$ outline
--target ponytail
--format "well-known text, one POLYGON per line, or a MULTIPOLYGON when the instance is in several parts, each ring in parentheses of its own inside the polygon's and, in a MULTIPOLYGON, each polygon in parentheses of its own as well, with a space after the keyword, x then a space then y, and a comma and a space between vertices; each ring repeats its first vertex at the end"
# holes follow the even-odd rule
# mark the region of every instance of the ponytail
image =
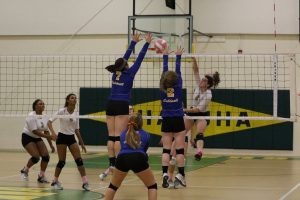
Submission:
POLYGON ((128 124, 128 128, 125 139, 127 144, 133 149, 136 149, 140 147, 141 145, 141 138, 138 132, 137 131, 141 129, 143 124, 143 122, 142 117, 140 113, 134 113, 134 114, 130 116, 128 124))
POLYGON ((220 76, 218 72, 216 71, 214 74, 210 75, 205 75, 206 79, 207 77, 208 83, 208 88, 214 87, 215 88, 217 87, 220 82, 220 76))

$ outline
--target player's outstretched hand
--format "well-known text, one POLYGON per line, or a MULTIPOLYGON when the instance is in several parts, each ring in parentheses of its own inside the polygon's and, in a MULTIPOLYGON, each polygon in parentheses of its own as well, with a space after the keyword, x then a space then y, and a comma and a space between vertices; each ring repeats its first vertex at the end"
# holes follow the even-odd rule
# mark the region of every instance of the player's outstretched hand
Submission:
POLYGON ((184 51, 184 50, 185 49, 180 46, 178 46, 175 52, 176 55, 182 55, 184 51))
POLYGON ((141 34, 141 33, 136 32, 136 33, 132 35, 132 40, 136 42, 137 43, 143 39, 140 38, 141 34))
POLYGON ((153 35, 151 33, 147 33, 145 37, 146 42, 150 44, 153 39, 153 35))

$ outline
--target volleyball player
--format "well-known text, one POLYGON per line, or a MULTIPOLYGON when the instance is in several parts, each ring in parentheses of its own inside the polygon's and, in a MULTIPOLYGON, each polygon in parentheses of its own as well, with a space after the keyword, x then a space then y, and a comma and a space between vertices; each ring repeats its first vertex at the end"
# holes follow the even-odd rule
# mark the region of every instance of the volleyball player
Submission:
POLYGON ((133 65, 129 69, 128 60, 135 46, 140 40, 140 34, 135 34, 132 36, 132 40, 126 52, 122 58, 118 58, 113 65, 110 65, 105 68, 112 73, 112 84, 111 93, 109 97, 106 109, 106 119, 108 131, 108 140, 107 144, 109 161, 109 166, 113 169, 115 162, 116 157, 120 149, 120 133, 126 128, 128 121, 128 117, 129 111, 128 107, 134 78, 139 69, 150 44, 152 40, 152 35, 148 33, 145 37, 146 41, 140 52, 133 65))
MULTIPOLYGON (((211 87, 215 87, 219 84, 220 80, 219 74, 220 73, 216 72, 212 75, 206 74, 201 80, 199 74, 199 68, 196 60, 193 56, 193 70, 196 82, 198 87, 196 87, 193 96, 192 106, 189 108, 183 109, 187 116, 209 116, 209 112, 208 107, 211 101, 212 97, 211 87)), ((197 151, 194 157, 198 161, 200 161, 202 157, 203 151, 204 142, 204 138, 203 134, 208 124, 208 120, 202 119, 197 119, 197 120, 185 118, 185 123, 186 131, 188 132, 191 131, 191 140, 192 145, 196 145, 197 151), (196 125, 196 136, 194 140, 194 131, 191 130, 194 124, 196 125)))
MULTIPOLYGON (((102 180, 102 181, 107 177, 111 170, 109 169, 112 167, 108 167, 104 172, 99 175, 100 180, 102 180)), ((134 113, 134 109, 132 105, 129 105, 129 115, 132 115, 134 113)))
POLYGON ((64 108, 59 109, 56 113, 55 116, 48 121, 48 125, 50 130, 52 134, 56 136, 56 133, 53 128, 52 123, 57 119, 56 115, 64 115, 69 117, 67 118, 60 118, 60 129, 59 129, 56 141, 57 150, 59 162, 57 163, 53 180, 51 184, 52 188, 55 189, 62 190, 63 188, 58 180, 60 174, 65 164, 66 158, 66 151, 68 147, 74 159, 83 182, 82 187, 84 190, 88 191, 90 190, 83 162, 80 151, 79 146, 76 141, 74 135, 76 134, 82 149, 82 151, 86 153, 86 149, 79 130, 79 123, 78 112, 75 111, 75 107, 77 102, 77 98, 75 94, 71 93, 66 96, 64 108))
POLYGON ((163 54, 163 73, 161 77, 160 83, 160 87, 161 91, 160 93, 162 106, 162 110, 161 114, 162 118, 162 124, 161 128, 163 145, 162 162, 163 180, 162 187, 167 188, 169 187, 168 178, 168 169, 172 144, 173 136, 175 143, 176 158, 178 169, 178 173, 175 177, 174 186, 176 188, 182 187, 186 187, 185 174, 184 151, 184 138, 186 133, 185 128, 183 116, 184 116, 183 108, 182 89, 181 64, 181 56, 184 50, 184 49, 180 47, 175 51, 176 57, 176 71, 168 71, 168 58, 169 52, 168 48, 164 49, 163 54))
POLYGON ((128 173, 130 169, 142 180, 144 184, 148 189, 148 200, 157 200, 157 185, 152 172, 149 166, 148 162, 148 158, 147 151, 149 144, 150 135, 142 129, 143 123, 142 117, 140 113, 134 113, 129 117, 129 121, 126 129, 121 133, 120 137, 121 145, 121 149, 116 159, 116 163, 113 175, 109 186, 106 191, 105 196, 105 200, 112 200, 117 190, 128 173))
MULTIPOLYGON (((169 184, 168 188, 174 188, 174 181, 173 181, 175 169, 176 163, 176 155, 175 142, 173 141, 171 149, 170 159, 169 163, 168 172, 168 184, 169 184)), ((185 138, 184 149, 184 156, 186 157, 186 155, 188 147, 188 137, 186 134, 185 138)), ((185 159, 186 162, 186 158, 185 159)))
POLYGON ((37 181, 40 183, 49 183, 45 176, 45 172, 50 158, 47 148, 42 138, 42 137, 46 138, 53 152, 55 152, 55 149, 52 143, 51 139, 56 139, 50 135, 48 129, 47 123, 49 118, 45 115, 43 113, 45 106, 44 102, 40 99, 37 99, 33 102, 32 107, 33 111, 29 113, 26 119, 25 125, 22 132, 22 144, 25 149, 30 155, 31 157, 24 168, 20 171, 23 179, 28 181, 28 174, 29 170, 34 164, 38 163, 41 156, 40 170, 37 181))

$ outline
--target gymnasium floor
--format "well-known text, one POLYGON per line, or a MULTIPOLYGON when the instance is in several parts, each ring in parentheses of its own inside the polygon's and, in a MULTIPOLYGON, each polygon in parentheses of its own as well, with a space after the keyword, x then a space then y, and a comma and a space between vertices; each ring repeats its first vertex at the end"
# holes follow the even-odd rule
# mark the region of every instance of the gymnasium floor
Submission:
MULTIPOLYGON (((154 172, 159 186, 158 193, 158 199, 163 200, 180 200, 184 199, 219 200, 272 200, 277 199, 284 200, 300 200, 300 158, 296 157, 252 156, 231 156, 206 154, 200 162, 194 161, 192 155, 188 155, 186 172, 187 188, 181 189, 165 189, 161 188, 161 167, 159 154, 151 154, 150 159, 150 165, 154 172)), ((98 176, 104 169, 107 165, 107 158, 104 153, 99 152, 83 154, 84 161, 92 191, 88 192, 81 190, 81 180, 75 164, 72 159, 70 154, 68 154, 66 165, 62 172, 60 179, 64 188, 62 191, 52 191, 49 184, 38 184, 36 180, 39 168, 38 165, 31 169, 29 175, 29 181, 23 181, 20 177, 19 171, 27 161, 29 155, 23 151, 0 151, 1 160, 0 171, 0 199, 24 199, 28 200, 33 199, 42 200, 57 199, 84 200, 103 199, 103 195, 109 183, 109 178, 104 181, 100 181, 98 176)), ((131 172, 118 191, 115 199, 124 200, 142 200, 147 199, 147 192, 141 181, 134 175, 131 172)), ((51 181, 57 160, 57 155, 52 153, 46 175, 51 181)))

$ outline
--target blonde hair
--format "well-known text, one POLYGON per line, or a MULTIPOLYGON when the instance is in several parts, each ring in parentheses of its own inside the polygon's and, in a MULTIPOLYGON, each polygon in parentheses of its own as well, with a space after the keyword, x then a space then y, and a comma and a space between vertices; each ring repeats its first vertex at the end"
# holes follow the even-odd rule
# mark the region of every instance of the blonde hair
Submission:
POLYGON ((127 144, 133 149, 135 149, 139 148, 141 144, 141 140, 140 135, 136 132, 141 129, 143 125, 143 121, 142 116, 140 113, 134 113, 129 117, 128 128, 125 139, 127 144))

